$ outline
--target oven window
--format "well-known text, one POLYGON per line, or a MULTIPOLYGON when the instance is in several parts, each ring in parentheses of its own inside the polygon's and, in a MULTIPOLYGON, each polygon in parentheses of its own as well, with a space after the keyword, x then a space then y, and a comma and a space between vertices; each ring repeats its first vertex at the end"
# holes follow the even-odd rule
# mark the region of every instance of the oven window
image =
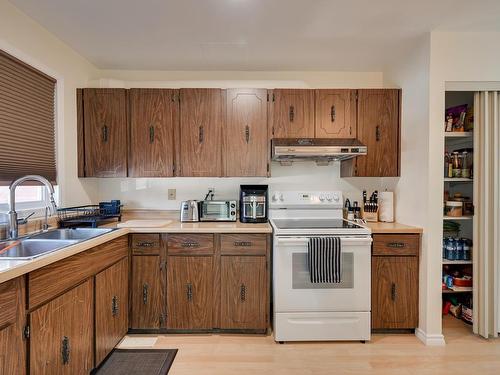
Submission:
POLYGON ((292 253, 292 289, 351 289, 355 286, 353 281, 354 277, 353 271, 354 255, 353 253, 342 253, 342 266, 341 283, 311 283, 308 266, 307 253, 292 253))
POLYGON ((216 216, 217 217, 228 217, 229 215, 229 209, 227 204, 220 204, 211 203, 203 205, 203 216, 208 217, 216 216))

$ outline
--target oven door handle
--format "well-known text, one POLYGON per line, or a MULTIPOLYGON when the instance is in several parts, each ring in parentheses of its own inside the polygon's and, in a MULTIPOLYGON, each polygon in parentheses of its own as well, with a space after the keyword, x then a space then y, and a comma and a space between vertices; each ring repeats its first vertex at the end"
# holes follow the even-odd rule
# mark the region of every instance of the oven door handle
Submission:
MULTIPOLYGON (((364 236, 362 237, 341 237, 341 243, 344 245, 367 244, 371 244, 373 238, 364 236)), ((274 237, 278 244, 307 244, 309 240, 309 237, 274 237)), ((317 236, 320 237, 328 237, 326 236, 317 236)), ((310 237, 316 237, 315 235, 310 237)))

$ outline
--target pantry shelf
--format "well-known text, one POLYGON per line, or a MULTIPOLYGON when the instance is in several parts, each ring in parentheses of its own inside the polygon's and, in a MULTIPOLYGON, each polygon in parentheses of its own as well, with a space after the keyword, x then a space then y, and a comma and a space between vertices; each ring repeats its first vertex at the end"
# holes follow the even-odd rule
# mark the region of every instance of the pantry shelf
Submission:
POLYGON ((473 182, 473 179, 469 178, 455 178, 451 177, 453 178, 444 178, 444 181, 447 182, 465 182, 465 183, 469 182, 473 182))
POLYGON ((446 288, 448 289, 443 289, 442 292, 443 294, 454 293, 469 293, 473 291, 473 288, 471 287, 461 287, 456 289, 452 289, 446 288))
POLYGON ((472 137, 473 133, 474 132, 445 132, 445 137, 448 138, 461 138, 472 137))
POLYGON ((445 216, 444 215, 443 220, 472 220, 473 218, 473 216, 459 216, 455 217, 451 216, 445 216))
POLYGON ((443 259, 442 262, 443 265, 464 265, 471 264, 474 263, 470 260, 449 260, 443 259))

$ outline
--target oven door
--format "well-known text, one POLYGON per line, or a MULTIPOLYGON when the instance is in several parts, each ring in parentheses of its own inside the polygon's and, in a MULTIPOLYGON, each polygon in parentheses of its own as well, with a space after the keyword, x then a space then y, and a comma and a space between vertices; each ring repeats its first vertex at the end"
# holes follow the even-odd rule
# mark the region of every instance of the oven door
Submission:
POLYGON ((342 251, 342 271, 340 283, 311 283, 308 266, 308 237, 295 237, 275 236, 273 246, 273 282, 274 306, 275 312, 305 312, 312 311, 317 312, 370 311, 371 299, 371 237, 341 237, 342 251))

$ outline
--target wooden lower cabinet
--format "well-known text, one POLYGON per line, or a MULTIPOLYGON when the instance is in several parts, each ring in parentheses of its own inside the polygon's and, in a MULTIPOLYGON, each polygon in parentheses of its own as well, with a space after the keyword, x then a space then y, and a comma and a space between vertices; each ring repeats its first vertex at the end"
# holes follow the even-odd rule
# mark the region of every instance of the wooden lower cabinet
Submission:
POLYGON ((132 256, 131 301, 132 305, 130 319, 130 327, 133 329, 160 329, 164 320, 163 313, 162 283, 160 279, 165 278, 160 256, 143 255, 145 256, 132 256))
POLYGON ((415 329, 418 325, 418 257, 414 256, 374 256, 372 259, 372 329, 415 329))
POLYGON ((25 323, 25 286, 24 277, 19 277, 0 284, 0 374, 11 375, 21 375, 26 374, 26 344, 23 338, 23 331, 25 323))
POLYGON ((128 330, 128 258, 125 258, 95 276, 95 361, 97 367, 102 361, 112 350, 115 346, 126 334, 128 330))
POLYGON ((212 314, 214 302, 213 267, 213 256, 169 256, 167 262, 167 329, 185 329, 198 330, 213 329, 213 321, 212 314))
POLYGON ((221 256, 221 329, 260 329, 265 330, 267 327, 267 283, 266 256, 221 256))
POLYGON ((93 298, 93 279, 89 279, 83 283, 54 299, 30 313, 30 374, 88 374, 93 368, 94 363, 93 348, 93 313, 94 309, 93 298))

